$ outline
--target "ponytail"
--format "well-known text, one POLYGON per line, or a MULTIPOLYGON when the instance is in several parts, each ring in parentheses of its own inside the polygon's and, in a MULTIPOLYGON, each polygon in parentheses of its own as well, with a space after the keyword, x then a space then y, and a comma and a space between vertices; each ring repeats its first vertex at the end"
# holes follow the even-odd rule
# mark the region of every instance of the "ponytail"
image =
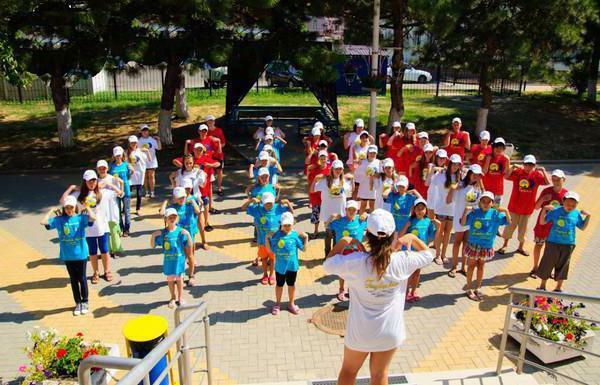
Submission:
POLYGON ((367 233, 367 241, 370 253, 370 257, 373 267, 377 274, 378 279, 382 278, 391 260, 391 255, 393 251, 392 247, 393 241, 393 236, 379 237, 368 232, 367 233))

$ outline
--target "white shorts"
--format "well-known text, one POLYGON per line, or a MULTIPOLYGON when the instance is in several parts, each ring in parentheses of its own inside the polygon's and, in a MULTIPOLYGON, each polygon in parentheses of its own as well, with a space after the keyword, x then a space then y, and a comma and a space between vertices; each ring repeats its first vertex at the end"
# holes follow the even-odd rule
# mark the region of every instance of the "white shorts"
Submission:
POLYGON ((361 183, 359 184, 358 197, 360 199, 371 200, 375 200, 376 196, 376 190, 374 189, 370 189, 370 183, 368 180, 361 183))

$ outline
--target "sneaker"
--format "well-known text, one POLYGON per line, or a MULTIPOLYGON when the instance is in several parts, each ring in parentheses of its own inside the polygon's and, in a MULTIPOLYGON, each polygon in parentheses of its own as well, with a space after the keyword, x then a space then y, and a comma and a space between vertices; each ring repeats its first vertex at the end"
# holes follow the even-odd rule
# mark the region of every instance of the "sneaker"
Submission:
POLYGON ((83 302, 81 305, 81 314, 84 315, 88 313, 89 311, 89 303, 87 302, 83 302))
POLYGON ((147 191, 145 194, 146 199, 147 198, 150 198, 151 194, 150 196, 150 192, 147 191))
POLYGON ((155 198, 155 194, 153 190, 150 194, 150 198, 152 199, 155 198))
POLYGON ((82 308, 81 304, 77 304, 73 312, 73 315, 76 316, 82 315, 81 314, 81 308, 82 308))

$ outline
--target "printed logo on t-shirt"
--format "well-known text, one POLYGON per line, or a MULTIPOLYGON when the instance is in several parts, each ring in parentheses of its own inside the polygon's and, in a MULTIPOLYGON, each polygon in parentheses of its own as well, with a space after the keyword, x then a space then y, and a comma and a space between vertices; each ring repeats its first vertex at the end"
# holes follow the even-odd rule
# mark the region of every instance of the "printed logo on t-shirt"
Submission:
POLYGON ((455 138, 454 137, 451 141, 451 145, 454 146, 458 146, 460 142, 459 139, 455 138))
POLYGON ((366 159, 366 153, 364 152, 360 152, 359 155, 359 159, 362 160, 366 159))
POLYGON ((151 143, 144 143, 142 146, 142 148, 147 149, 152 148, 152 147, 151 143))
POLYGON ((500 168, 498 163, 491 163, 489 166, 489 171, 494 172, 500 171, 499 170, 500 168))
POLYGON ((264 225, 264 223, 265 225, 267 221, 266 217, 262 216, 264 217, 262 217, 259 219, 260 223, 264 225))
POLYGON ((477 193, 474 191, 468 191, 466 195, 466 202, 469 203, 474 203, 477 199, 477 193))
POLYGON ((485 155, 484 153, 480 153, 477 158, 479 161, 483 161, 485 159, 485 155))
POLYGON ((423 158, 421 157, 423 156, 419 155, 415 158, 415 162, 416 160, 417 162, 421 160, 423 158))
POLYGON ((372 295, 376 297, 385 297, 389 296, 393 294, 394 290, 399 284, 398 282, 389 281, 385 279, 378 280, 374 278, 367 278, 364 283, 365 289, 372 295))
POLYGON ((88 195, 85 200, 85 205, 89 208, 95 208, 97 204, 97 202, 95 196, 91 195, 88 195))
POLYGON ((400 209, 400 205, 396 202, 394 205, 394 209, 399 210, 400 209))
POLYGON ((340 195, 342 191, 342 187, 337 185, 333 185, 329 188, 329 192, 331 196, 338 196, 340 195))
POLYGON ((565 226, 565 222, 564 219, 561 218, 557 220, 557 224, 559 227, 563 227, 565 226))
POLYGON ((66 225, 64 225, 63 228, 63 232, 65 235, 69 235, 70 233, 70 228, 66 225))
POLYGON ((527 179, 521 179, 519 182, 519 186, 521 191, 526 191, 530 190, 533 186, 534 183, 531 180, 527 179))
POLYGON ((473 225, 475 229, 480 229, 482 226, 482 222, 478 220, 474 221, 473 225))
POLYGON ((556 207, 560 206, 560 202, 556 200, 553 200, 548 204, 551 205, 554 207, 556 207))
POLYGON ((257 194, 256 199, 261 200, 262 194, 257 194))
POLYGON ((350 236, 350 232, 347 230, 343 230, 342 235, 343 237, 347 237, 350 236))
POLYGON ((414 229, 411 231, 411 235, 412 234, 416 236, 420 235, 419 234, 419 233, 418 229, 414 229))
POLYGON ((285 245, 285 241, 282 239, 281 238, 278 242, 278 248, 280 248, 280 249, 284 247, 285 245))
POLYGON ((137 162, 137 158, 136 156, 132 154, 133 155, 130 155, 129 159, 132 164, 138 163, 137 162))
POLYGON ((170 250, 171 246, 169 242, 167 241, 165 241, 164 244, 164 249, 166 250, 170 250))

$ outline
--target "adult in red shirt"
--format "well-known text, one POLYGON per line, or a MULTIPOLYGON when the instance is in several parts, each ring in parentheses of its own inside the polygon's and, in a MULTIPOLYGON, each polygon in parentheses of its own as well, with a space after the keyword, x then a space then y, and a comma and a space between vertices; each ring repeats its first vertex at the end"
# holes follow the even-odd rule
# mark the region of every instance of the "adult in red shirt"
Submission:
POLYGON ((479 144, 473 144, 470 149, 470 154, 467 155, 467 159, 470 164, 478 164, 483 168, 486 162, 486 157, 492 153, 492 148, 489 143, 490 139, 490 135, 489 131, 482 131, 479 136, 479 144))
POLYGON ((511 195, 508 207, 512 221, 510 225, 505 227, 503 236, 504 243, 498 254, 504 254, 509 241, 512 237, 514 232, 518 227, 518 237, 519 245, 516 252, 525 256, 529 256, 528 252, 524 250, 525 234, 527 229, 528 221, 535 208, 536 195, 539 187, 549 184, 549 179, 544 167, 536 167, 536 158, 532 155, 525 155, 523 162, 523 166, 512 165, 508 178, 513 184, 511 195))
MULTIPOLYGON (((564 197, 568 190, 564 188, 565 176, 564 171, 557 169, 552 172, 551 177, 552 186, 543 189, 535 205, 535 209, 539 209, 548 205, 551 205, 555 207, 562 205, 564 197)), ((552 222, 547 222, 546 224, 542 225, 540 220, 542 212, 538 216, 536 224, 534 228, 534 238, 533 267, 530 273, 531 278, 537 278, 537 270, 541 253, 552 226, 552 222)))
MULTIPOLYGON (((318 161, 316 165, 308 165, 307 171, 308 173, 308 185, 311 186, 316 176, 321 175, 325 177, 330 174, 331 162, 328 161, 328 155, 327 151, 319 151, 318 156, 318 161)), ((312 238, 316 239, 318 232, 320 212, 321 202, 321 192, 309 192, 309 202, 311 206, 311 214, 310 221, 314 226, 314 230, 312 238)))
POLYGON ((404 145, 392 158, 395 164, 395 168, 398 173, 402 175, 408 175, 409 168, 413 160, 418 156, 416 147, 417 147, 416 127, 414 123, 408 122, 405 127, 404 140, 404 145))
POLYGON ((505 153, 505 140, 501 137, 497 137, 491 147, 493 152, 486 155, 486 159, 482 168, 484 173, 483 182, 485 190, 492 192, 494 195, 494 203, 497 207, 501 205, 504 192, 504 180, 508 178, 510 170, 510 159, 505 153))
POLYGON ((465 157, 465 151, 470 149, 471 145, 470 135, 467 132, 461 131, 462 123, 461 119, 457 117, 452 119, 452 130, 448 132, 444 138, 444 147, 446 150, 449 157, 453 154, 459 154, 463 160, 465 157))
POLYGON ((224 163, 224 152, 223 150, 227 143, 224 135, 223 130, 215 125, 215 117, 212 115, 208 115, 205 120, 208 127, 208 135, 214 138, 218 138, 220 142, 220 152, 213 152, 213 158, 219 161, 220 165, 215 169, 216 173, 217 185, 217 193, 219 196, 223 196, 222 184, 224 163))

